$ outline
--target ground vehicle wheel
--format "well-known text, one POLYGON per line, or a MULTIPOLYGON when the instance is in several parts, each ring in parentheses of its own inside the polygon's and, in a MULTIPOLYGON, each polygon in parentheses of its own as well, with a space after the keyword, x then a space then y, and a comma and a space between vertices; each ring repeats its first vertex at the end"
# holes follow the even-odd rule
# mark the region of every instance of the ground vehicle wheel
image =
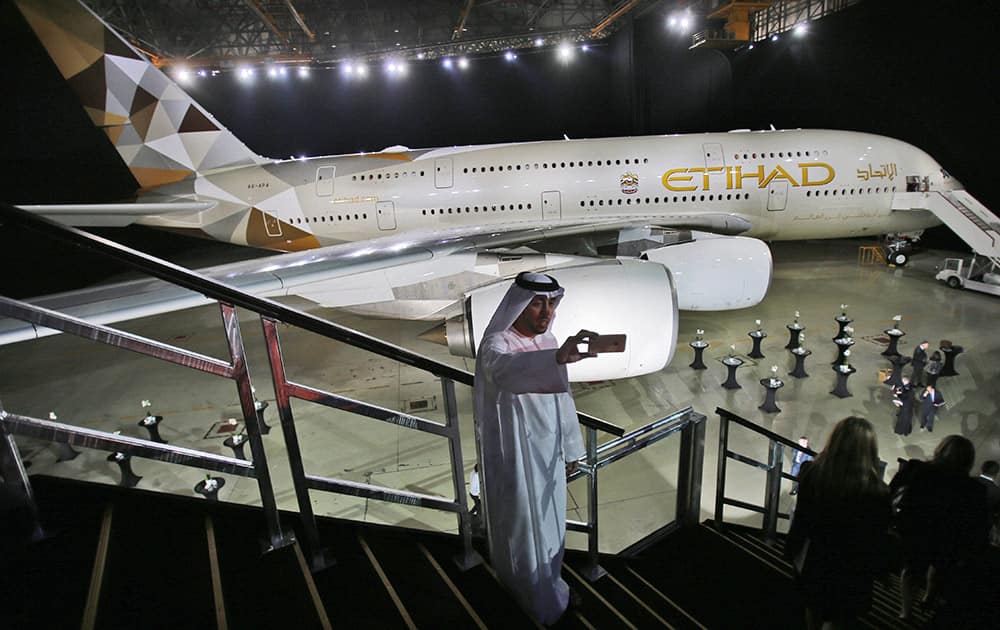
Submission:
POLYGON ((908 261, 908 254, 901 252, 894 252, 889 255, 888 259, 889 263, 899 267, 905 266, 908 261))
POLYGON ((946 283, 950 287, 956 289, 961 287, 961 282, 958 277, 952 276, 947 279, 946 283))

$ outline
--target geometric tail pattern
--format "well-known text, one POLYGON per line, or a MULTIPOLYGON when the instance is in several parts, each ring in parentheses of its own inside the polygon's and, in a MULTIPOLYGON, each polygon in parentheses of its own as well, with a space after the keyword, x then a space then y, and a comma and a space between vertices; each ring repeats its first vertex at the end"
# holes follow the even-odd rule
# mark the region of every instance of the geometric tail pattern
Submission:
POLYGON ((258 164, 264 161, 227 130, 162 72, 150 63, 88 8, 75 0, 15 0, 16 4, 60 71, 77 95, 93 123, 103 129, 142 188, 146 189, 181 180, 193 174, 216 168, 258 164))

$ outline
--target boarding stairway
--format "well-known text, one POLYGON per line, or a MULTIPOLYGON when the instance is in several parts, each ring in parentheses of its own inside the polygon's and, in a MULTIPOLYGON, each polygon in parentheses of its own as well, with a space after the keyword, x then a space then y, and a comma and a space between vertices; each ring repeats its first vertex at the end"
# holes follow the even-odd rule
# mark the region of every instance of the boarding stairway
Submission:
MULTIPOLYGON (((294 623, 297 628, 537 628, 499 583, 488 563, 463 571, 453 560, 463 547, 452 535, 333 519, 319 520, 324 539, 331 542, 338 564, 312 575, 298 544, 262 555, 259 548, 261 509, 38 475, 33 480, 48 526, 48 537, 29 546, 10 544, 11 536, 4 536, 4 571, 0 573, 0 627, 107 628, 278 628, 294 623)), ((784 536, 769 541, 759 528, 708 521, 665 534, 654 534, 620 554, 600 556, 607 575, 593 583, 585 578, 586 553, 567 551, 562 576, 581 598, 556 628, 803 628, 803 610, 794 586, 792 565, 783 557, 784 536)), ((863 628, 932 628, 932 611, 918 606, 910 623, 898 622, 899 577, 891 572, 875 583, 873 607, 858 623, 863 628)), ((14 518, 3 521, 9 531, 14 518)))
POLYGON ((935 191, 919 192, 898 192, 893 194, 892 211, 927 210, 932 212, 947 226, 977 253, 1000 265, 1000 222, 990 210, 965 190, 956 190, 948 192, 935 191))

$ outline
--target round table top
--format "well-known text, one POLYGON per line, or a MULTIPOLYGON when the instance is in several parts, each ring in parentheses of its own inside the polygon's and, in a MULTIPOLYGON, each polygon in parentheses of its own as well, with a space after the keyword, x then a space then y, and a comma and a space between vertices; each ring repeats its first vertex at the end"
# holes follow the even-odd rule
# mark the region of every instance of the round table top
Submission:
POLYGON ((786 324, 786 328, 790 330, 805 330, 805 326, 800 325, 802 324, 795 323, 793 324, 786 324))
POLYGON ((838 364, 832 368, 833 370, 843 374, 851 374, 857 371, 853 366, 838 364))
POLYGON ((839 322, 849 323, 855 321, 849 317, 845 315, 839 315, 835 317, 835 320, 839 322))
POLYGON ((704 348, 709 346, 708 342, 701 340, 696 340, 689 343, 690 346, 694 348, 704 348))
POLYGON ((784 386, 784 382, 780 379, 776 378, 762 378, 759 382, 763 387, 770 389, 776 389, 780 388, 784 386))
POLYGON ((896 337, 900 337, 905 336, 906 333, 901 330, 895 328, 883 330, 885 334, 896 337))
POLYGON ((834 343, 843 346, 849 346, 854 345, 855 342, 853 338, 847 337, 840 338, 834 339, 834 343))
POLYGON ((755 330, 749 332, 748 335, 755 338, 762 338, 767 336, 767 333, 762 330, 755 330))
POLYGON ((743 364, 744 362, 743 360, 736 357, 727 357, 722 360, 722 362, 727 365, 733 365, 738 366, 743 364))
POLYGON ((806 356, 812 354, 811 350, 806 349, 800 346, 799 347, 792 349, 791 352, 797 355, 806 356))
POLYGON ((213 477, 212 479, 217 482, 216 486, 210 490, 206 490, 206 480, 202 480, 198 482, 194 488, 195 492, 199 493, 216 492, 224 486, 226 482, 225 478, 219 477, 213 477))

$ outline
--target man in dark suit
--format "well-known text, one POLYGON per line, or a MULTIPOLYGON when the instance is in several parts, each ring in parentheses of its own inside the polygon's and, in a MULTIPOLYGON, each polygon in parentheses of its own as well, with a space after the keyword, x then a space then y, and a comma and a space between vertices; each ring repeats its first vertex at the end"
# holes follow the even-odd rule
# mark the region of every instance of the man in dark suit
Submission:
POLYGON ((991 460, 983 462, 981 469, 981 473, 977 479, 977 481, 986 487, 987 497, 987 506, 990 514, 991 532, 990 534, 991 540, 994 544, 1000 544, 1000 487, 996 483, 997 474, 1000 473, 1000 463, 991 460))
POLYGON ((920 393, 919 397, 920 405, 920 426, 921 430, 933 431, 933 426, 937 408, 941 407, 944 403, 944 399, 940 392, 935 389, 933 385, 927 385, 924 391, 920 393))
POLYGON ((913 353, 911 365, 912 367, 911 382, 918 386, 923 386, 923 371, 927 361, 927 350, 929 343, 925 340, 916 346, 913 353))

